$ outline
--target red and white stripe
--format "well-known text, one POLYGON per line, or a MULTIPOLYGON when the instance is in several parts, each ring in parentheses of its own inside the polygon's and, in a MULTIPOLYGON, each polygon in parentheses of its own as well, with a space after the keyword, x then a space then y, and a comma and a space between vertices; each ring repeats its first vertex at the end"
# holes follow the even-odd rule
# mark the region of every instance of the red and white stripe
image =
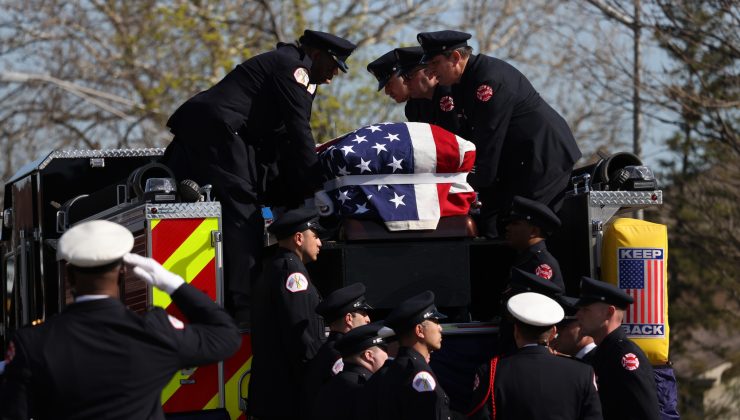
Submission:
POLYGON ((644 260, 644 283, 645 287, 642 289, 627 289, 624 291, 634 298, 634 303, 627 309, 625 323, 630 324, 660 324, 664 323, 664 264, 663 260, 644 260))

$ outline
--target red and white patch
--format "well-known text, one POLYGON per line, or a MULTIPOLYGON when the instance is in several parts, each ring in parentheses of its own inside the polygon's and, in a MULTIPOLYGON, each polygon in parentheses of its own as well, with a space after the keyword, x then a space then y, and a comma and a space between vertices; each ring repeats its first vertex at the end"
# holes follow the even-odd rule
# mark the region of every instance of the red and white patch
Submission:
POLYGON ((307 88, 309 87, 309 76, 306 69, 302 67, 298 67, 294 72, 294 77, 296 81, 302 85, 307 88))
POLYGON ((445 96, 440 99, 439 103, 441 111, 447 112, 452 111, 454 108, 454 101, 452 97, 450 96, 445 96))
POLYGON ((336 360, 331 369, 333 375, 336 375, 342 371, 344 366, 342 357, 336 360))
POLYGON ((177 318, 172 316, 173 315, 168 315, 168 317, 169 321, 174 328, 180 330, 184 329, 185 325, 182 321, 177 318))
POLYGON ((426 392, 433 391, 436 387, 436 382, 434 378, 430 373, 425 371, 421 371, 416 374, 412 381, 412 387, 418 392, 426 392))
POLYGON ((483 102, 488 102, 486 101, 490 100, 493 95, 493 90, 490 85, 482 84, 484 85, 481 85, 477 88, 476 93, 477 99, 483 102))
POLYGON ((13 341, 11 341, 8 346, 5 356, 5 363, 6 365, 11 362, 14 358, 16 353, 15 350, 15 346, 13 341))
POLYGON ((621 363, 624 369, 631 371, 638 369, 639 365, 639 360, 635 354, 631 353, 627 353, 621 358, 621 363))
POLYGON ((299 272, 296 272, 289 275, 285 282, 286 289, 293 293, 307 290, 308 286, 308 280, 305 275, 299 272))
POLYGON ((551 279, 553 275, 553 271, 551 267, 547 264, 541 264, 535 269, 535 274, 540 277, 547 280, 551 279))

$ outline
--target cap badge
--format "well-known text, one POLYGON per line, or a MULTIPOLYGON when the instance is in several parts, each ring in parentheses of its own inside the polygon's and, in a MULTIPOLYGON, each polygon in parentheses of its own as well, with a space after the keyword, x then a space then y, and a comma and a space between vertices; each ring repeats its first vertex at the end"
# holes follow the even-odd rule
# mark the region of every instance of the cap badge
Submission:
POLYGON ((344 359, 340 358, 336 360, 331 369, 333 375, 337 375, 339 373, 343 371, 344 363, 343 365, 343 360, 344 359))
POLYGON ((308 286, 308 280, 305 275, 299 272, 291 273, 286 280, 286 289, 293 293, 307 290, 308 286))
POLYGON ((442 111, 447 112, 452 111, 454 108, 454 101, 452 97, 450 96, 445 96, 440 99, 440 100, 439 104, 442 111))
POLYGON ((483 84, 478 87, 476 91, 476 95, 478 100, 482 102, 486 102, 490 100, 493 95, 493 90, 490 85, 483 84))
POLYGON ((412 387, 418 392, 426 392, 433 391, 436 387, 436 381, 430 373, 425 371, 421 371, 416 374, 412 381, 412 387))
POLYGON ((535 269, 535 274, 540 277, 547 280, 551 279, 553 275, 553 271, 551 267, 547 264, 541 264, 535 269))
POLYGON ((622 357, 621 362, 623 368, 629 371, 633 371, 639 368, 639 360, 634 353, 627 353, 622 357))
POLYGON ((361 301, 356 301, 353 305, 354 308, 356 308, 360 306, 361 305, 361 301))
POLYGON ((428 312, 424 313, 422 317, 425 319, 426 319, 430 318, 433 314, 433 312, 429 311, 431 312, 428 312))
POLYGON ((297 82, 307 88, 309 87, 309 76, 305 68, 302 67, 298 67, 294 72, 293 76, 297 82))

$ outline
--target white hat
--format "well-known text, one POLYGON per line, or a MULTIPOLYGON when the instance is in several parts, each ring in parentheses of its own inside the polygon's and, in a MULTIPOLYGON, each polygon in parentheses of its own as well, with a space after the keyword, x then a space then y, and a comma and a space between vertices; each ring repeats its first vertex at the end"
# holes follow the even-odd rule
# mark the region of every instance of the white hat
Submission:
POLYGON ((82 223, 71 228, 64 233, 58 243, 57 260, 66 260, 69 264, 79 267, 96 267, 109 264, 119 259, 132 250, 134 242, 132 232, 120 225, 106 220, 98 220, 82 223))
POLYGON ((560 322, 564 316, 564 310, 556 301, 544 295, 531 292, 527 292, 513 296, 508 300, 507 307, 509 311, 516 319, 525 324, 533 326, 551 326, 560 322))

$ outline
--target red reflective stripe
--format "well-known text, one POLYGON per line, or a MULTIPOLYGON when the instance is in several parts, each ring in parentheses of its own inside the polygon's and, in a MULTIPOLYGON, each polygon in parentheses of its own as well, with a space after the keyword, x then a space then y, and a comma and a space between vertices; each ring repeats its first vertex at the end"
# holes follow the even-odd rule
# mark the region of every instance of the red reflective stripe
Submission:
MULTIPOLYGON (((211 299, 215 301, 216 290, 215 289, 215 257, 203 268, 189 284, 207 294, 211 299)), ((188 322, 186 318, 173 301, 167 306, 166 311, 169 314, 177 318, 186 323, 188 322)))
POLYGON ((225 380, 227 381, 248 361, 252 354, 251 347, 251 336, 248 334, 242 334, 242 343, 236 354, 224 361, 224 372, 225 380))
POLYGON ((184 242, 200 225, 205 220, 202 218, 195 218, 193 219, 165 219, 160 221, 152 231, 152 258, 161 263, 165 262, 184 242))
POLYGON ((191 410, 195 407, 203 408, 212 398, 218 394, 218 364, 211 364, 199 367, 188 379, 195 382, 191 384, 181 384, 177 390, 167 401, 163 406, 164 412, 173 412, 185 410, 191 410))

